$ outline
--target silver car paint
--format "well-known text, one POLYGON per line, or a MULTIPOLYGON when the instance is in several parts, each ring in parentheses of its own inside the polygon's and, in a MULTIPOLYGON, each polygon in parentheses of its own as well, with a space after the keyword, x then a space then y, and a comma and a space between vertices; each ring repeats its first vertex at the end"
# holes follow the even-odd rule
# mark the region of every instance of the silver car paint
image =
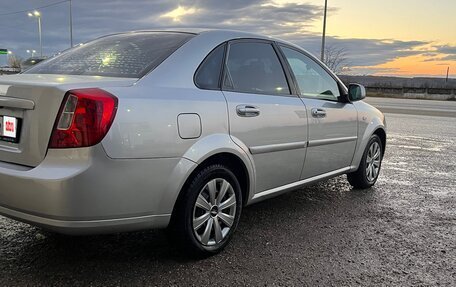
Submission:
MULTIPOLYGON (((58 150, 49 149, 42 161, 35 159, 36 168, 28 168, 0 161, 0 213, 24 221, 71 234, 108 232, 166 226, 182 186, 193 171, 208 158, 219 153, 228 153, 240 158, 248 173, 250 187, 248 191, 247 204, 271 197, 300 186, 357 169, 363 151, 371 134, 377 129, 386 129, 383 115, 374 108, 362 102, 345 104, 352 112, 348 121, 344 113, 336 113, 328 118, 332 124, 331 130, 338 131, 327 135, 321 133, 315 140, 350 138, 357 132, 357 141, 327 142, 333 145, 330 150, 338 166, 326 166, 325 161, 316 163, 321 173, 315 174, 304 166, 304 158, 311 149, 306 147, 315 143, 307 129, 306 108, 313 106, 309 100, 290 97, 273 97, 268 106, 260 103, 264 116, 272 112, 272 106, 279 105, 286 112, 294 115, 286 115, 274 124, 271 116, 265 117, 265 121, 256 121, 257 127, 272 133, 265 138, 260 135, 250 136, 248 132, 258 133, 253 122, 243 125, 233 110, 236 104, 259 104, 258 99, 218 91, 200 90, 193 84, 193 76, 200 63, 211 50, 219 44, 232 39, 249 38, 272 39, 264 36, 232 31, 205 31, 192 39, 179 49, 148 75, 139 80, 129 79, 96 80, 91 77, 65 76, 67 82, 59 83, 55 75, 43 75, 41 80, 30 75, 19 75, 12 78, 0 78, 0 83, 13 86, 22 85, 22 81, 33 87, 39 86, 60 91, 60 102, 66 90, 84 87, 101 87, 119 98, 119 106, 113 125, 101 144, 90 148, 58 150), (201 120, 201 136, 184 139, 179 135, 178 118, 180 114, 196 114, 201 120), (353 112, 356 107, 358 114, 358 129, 353 128, 353 112), (288 127, 280 131, 279 123, 288 127), (279 172, 276 183, 272 177, 279 172), (281 169, 290 173, 285 175, 281 169)), ((318 129, 318 122, 308 124, 318 129)), ((190 123, 189 130, 199 128, 190 123)), ((323 149, 324 145, 320 142, 316 147, 323 149)), ((0 153, 0 159, 4 161, 5 155, 0 153)), ((57 111, 53 111, 53 118, 54 123, 57 111)))
POLYGON ((353 167, 351 171, 356 171, 361 161, 362 156, 364 151, 371 136, 376 130, 380 129, 386 132, 387 126, 385 116, 379 110, 372 106, 362 101, 358 101, 353 103, 356 108, 358 112, 358 132, 357 147, 352 162, 353 167))
POLYGON ((307 152, 301 179, 305 179, 349 166, 351 164, 355 150, 358 130, 357 115, 357 111, 353 104, 349 103, 343 103, 325 100, 320 100, 307 98, 303 98, 308 114, 308 128, 309 132, 307 152), (320 109, 325 111, 325 117, 313 117, 311 109, 320 109))
POLYGON ((112 228, 119 223, 124 228, 128 227, 124 222, 148 224, 142 221, 146 218, 157 220, 164 226, 168 223, 170 214, 178 193, 190 171, 197 165, 193 162, 184 158, 167 158, 135 160, 128 159, 114 160, 107 157, 100 144, 90 148, 50 150, 45 159, 38 167, 26 170, 14 170, 0 162, 0 180, 2 187, 0 194, 1 212, 7 215, 27 219, 27 215, 33 215, 37 224, 47 225, 46 223, 58 221, 62 226, 55 226, 55 230, 72 234, 72 228, 83 224, 87 230, 82 229, 74 232, 87 233, 99 223, 108 224, 112 228))
POLYGON ((299 97, 293 97, 231 92, 223 92, 227 100, 230 123, 230 133, 234 141, 242 146, 246 146, 244 152, 252 154, 252 163, 256 168, 256 184, 255 193, 291 183, 299 180, 305 155, 305 143, 307 139, 307 120, 305 107, 299 97), (257 107, 260 113, 254 117, 242 117, 237 114, 237 106, 246 104, 257 107), (273 152, 266 149, 265 147, 275 148, 273 152))

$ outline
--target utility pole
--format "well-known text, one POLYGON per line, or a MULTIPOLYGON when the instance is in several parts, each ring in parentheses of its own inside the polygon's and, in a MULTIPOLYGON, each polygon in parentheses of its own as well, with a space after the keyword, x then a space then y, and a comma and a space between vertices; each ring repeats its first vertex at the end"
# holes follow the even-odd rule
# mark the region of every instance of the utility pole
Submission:
POLYGON ((449 72, 450 68, 448 65, 447 69, 446 80, 445 82, 447 83, 449 78, 449 72))
POLYGON ((41 17, 39 14, 38 18, 39 32, 40 48, 40 57, 44 56, 43 55, 42 40, 42 30, 41 17))
POLYGON ((74 47, 73 46, 73 33, 72 29, 73 31, 72 22, 72 0, 69 0, 69 25, 70 41, 70 48, 74 47))
POLYGON ((321 61, 324 62, 325 45, 326 29, 327 10, 327 0, 325 0, 324 16, 323 23, 323 31, 322 40, 321 57, 321 61))
POLYGON ((39 34, 40 50, 40 57, 44 56, 43 55, 42 50, 43 52, 42 45, 42 29, 41 18, 41 14, 40 12, 35 10, 36 11, 30 12, 29 12, 26 14, 30 17, 34 17, 38 19, 38 30, 39 34))

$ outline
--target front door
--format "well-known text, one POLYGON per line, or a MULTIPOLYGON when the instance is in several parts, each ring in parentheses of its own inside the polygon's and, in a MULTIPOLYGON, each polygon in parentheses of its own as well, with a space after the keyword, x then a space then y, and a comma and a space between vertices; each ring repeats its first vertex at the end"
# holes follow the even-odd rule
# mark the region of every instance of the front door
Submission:
POLYGON ((251 40, 240 40, 229 43, 224 76, 223 91, 228 103, 230 131, 232 139, 251 154, 256 172, 256 193, 298 181, 300 177, 305 155, 307 136, 307 118, 305 106, 299 97, 292 95, 289 85, 275 47, 269 41, 251 40))
POLYGON ((344 103, 339 101, 340 91, 337 81, 318 63, 310 57, 300 51, 290 47, 281 46, 281 49, 292 71, 299 89, 299 92, 306 107, 308 119, 308 146, 307 153, 301 179, 304 179, 349 167, 352 161, 356 146, 358 124, 357 121, 357 109, 350 103, 344 103))

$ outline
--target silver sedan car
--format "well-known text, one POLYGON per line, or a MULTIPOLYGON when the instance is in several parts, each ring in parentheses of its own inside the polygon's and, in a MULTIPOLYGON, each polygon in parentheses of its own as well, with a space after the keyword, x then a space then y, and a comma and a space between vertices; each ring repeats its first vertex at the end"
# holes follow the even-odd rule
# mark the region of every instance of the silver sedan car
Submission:
POLYGON ((0 77, 0 214, 53 231, 68 234, 96 234, 168 227, 171 237, 195 255, 210 255, 221 251, 230 241, 245 206, 324 179, 346 174, 349 182, 354 188, 368 188, 376 183, 380 170, 386 142, 386 124, 383 114, 361 100, 365 97, 365 89, 356 83, 346 86, 320 61, 296 45, 261 35, 225 30, 191 30, 187 31, 142 31, 109 35, 68 50, 31 68, 22 74, 0 77))

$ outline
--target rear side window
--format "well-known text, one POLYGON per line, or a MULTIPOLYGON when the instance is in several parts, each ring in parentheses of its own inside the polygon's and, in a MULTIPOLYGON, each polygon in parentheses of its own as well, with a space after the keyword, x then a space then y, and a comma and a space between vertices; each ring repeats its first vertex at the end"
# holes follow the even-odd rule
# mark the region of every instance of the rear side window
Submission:
POLYGON ((240 92, 262 94, 290 95, 290 91, 285 74, 275 51, 272 45, 268 43, 250 42, 231 43, 225 71, 224 84, 224 89, 240 92))
POLYGON ((104 37, 74 48, 67 51, 26 71, 27 74, 52 74, 75 75, 90 75, 114 77, 120 77, 139 78, 155 68, 165 59, 187 41, 195 35, 184 33, 162 32, 136 32, 115 35, 104 37))
POLYGON ((221 74, 226 44, 223 44, 214 49, 206 58, 198 69, 195 76, 195 83, 199 88, 204 89, 211 89, 209 90, 219 89, 219 82, 221 74))

